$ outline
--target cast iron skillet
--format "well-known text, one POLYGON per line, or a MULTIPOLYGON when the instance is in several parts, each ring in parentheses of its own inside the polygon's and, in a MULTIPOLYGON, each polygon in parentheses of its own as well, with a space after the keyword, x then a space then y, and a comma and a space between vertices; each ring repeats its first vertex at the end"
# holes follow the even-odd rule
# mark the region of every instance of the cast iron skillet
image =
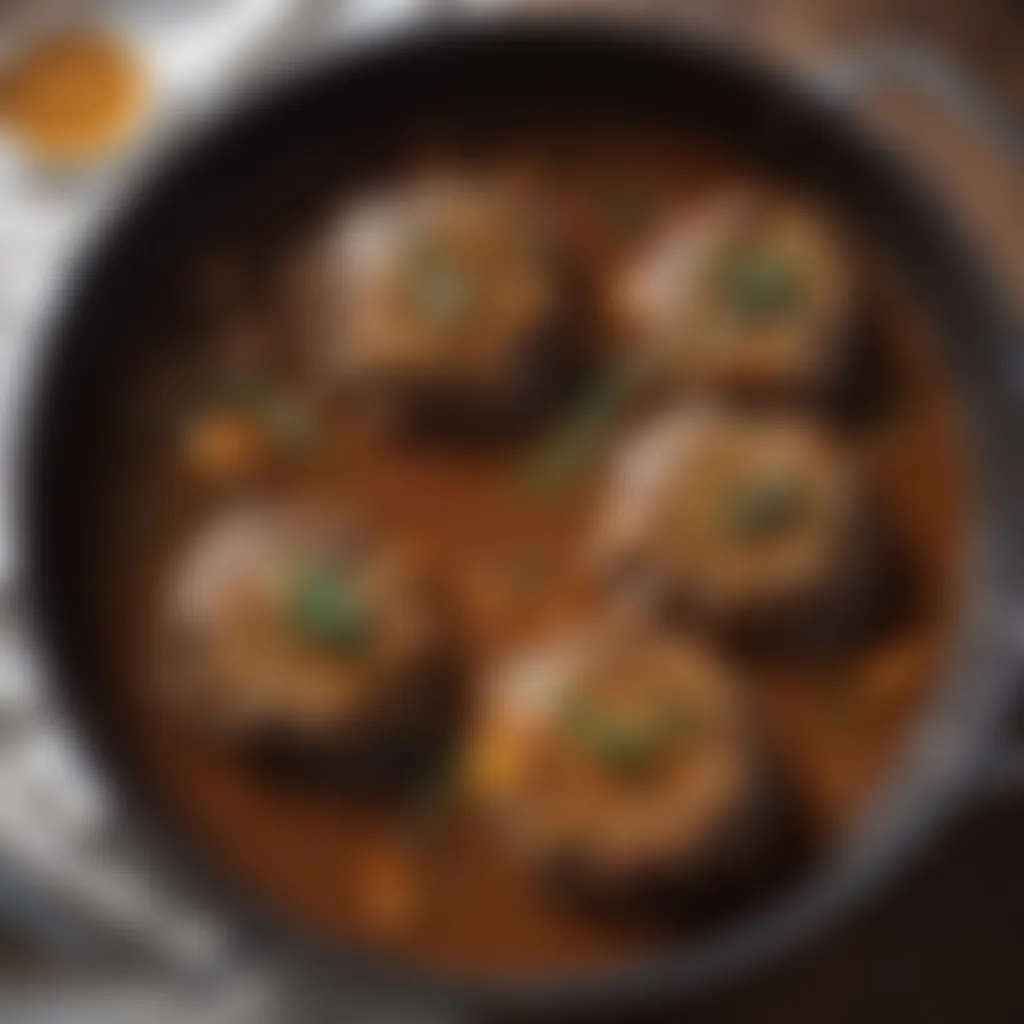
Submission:
POLYGON ((27 590, 55 687, 123 800, 127 814, 175 876, 186 881, 245 936, 266 942, 296 965, 335 981, 368 977, 445 1005, 545 1011, 560 1017, 571 1010, 621 1009, 695 993, 765 963, 831 918, 895 866, 980 775, 1012 693, 1014 644, 1008 625, 1017 606, 1019 547, 1013 535, 1017 496, 1011 334, 978 266, 933 204, 892 158, 871 145, 839 113, 792 85, 721 51, 620 27, 504 21, 442 28, 340 53, 306 67, 193 141, 148 179, 96 245, 53 333, 31 408, 22 497, 27 590), (212 865, 140 773, 102 700, 83 631, 72 555, 78 538, 77 497, 89 483, 82 470, 82 439, 107 396, 106 360, 128 336, 169 267, 256 183, 265 183, 330 139, 344 138, 355 155, 375 137, 440 112, 500 117, 503 109, 530 110, 537 116, 582 109, 628 116, 654 116, 709 133, 827 193, 879 239, 908 271, 940 324, 940 343, 966 410, 977 490, 969 590, 950 672, 889 786, 845 846, 798 890, 720 932, 637 964, 556 978, 438 976, 374 959, 311 935, 281 919, 212 865))

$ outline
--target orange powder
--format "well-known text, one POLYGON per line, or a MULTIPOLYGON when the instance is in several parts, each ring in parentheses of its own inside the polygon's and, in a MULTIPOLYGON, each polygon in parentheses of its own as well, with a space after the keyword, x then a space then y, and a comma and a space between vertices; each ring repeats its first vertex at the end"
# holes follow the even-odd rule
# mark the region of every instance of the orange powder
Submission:
POLYGON ((75 162, 103 155, 125 140, 139 120, 146 92, 145 73, 136 56, 119 40, 97 32, 84 30, 44 39, 14 59, 0 79, 0 114, 9 128, 33 154, 53 162, 75 162))

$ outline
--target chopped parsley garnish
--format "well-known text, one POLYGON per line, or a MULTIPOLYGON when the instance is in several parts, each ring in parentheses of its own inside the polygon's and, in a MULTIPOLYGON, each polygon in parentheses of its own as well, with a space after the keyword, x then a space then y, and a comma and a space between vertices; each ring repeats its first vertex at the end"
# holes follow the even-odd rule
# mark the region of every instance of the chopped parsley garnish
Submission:
POLYGON ((540 449, 530 457, 526 475, 528 488, 535 493, 550 495, 560 493, 577 481, 599 458, 612 438, 615 428, 626 413, 638 389, 638 373, 635 367, 612 364, 597 376, 565 418, 542 443, 540 449))
POLYGON ((315 643, 347 655, 363 654, 372 639, 372 625, 370 611, 354 580, 348 575, 328 564, 312 560, 300 565, 292 580, 287 597, 287 609, 291 623, 300 635, 315 643))
POLYGON ((436 247, 423 246, 415 250, 411 255, 408 266, 408 279, 411 296, 416 310, 425 316, 433 323, 449 327, 461 325, 473 311, 476 301, 476 293, 469 273, 460 261, 436 247))
POLYGON ((799 271, 785 255, 769 248, 753 247, 731 251, 722 255, 713 270, 713 287, 724 304, 726 312, 744 326, 758 326, 790 315, 798 305, 802 294, 799 271))
POLYGON ((809 505, 806 489, 795 478, 776 474, 753 481, 729 496, 724 512, 726 530, 731 536, 746 541, 759 541, 775 538, 791 530, 805 518, 809 505))
POLYGON ((701 719, 692 710, 675 703, 629 712, 609 710, 591 696, 575 693, 567 699, 563 708, 563 723, 568 732, 582 749, 612 773, 625 778, 642 777, 653 769, 669 752, 695 740, 702 734, 701 719))

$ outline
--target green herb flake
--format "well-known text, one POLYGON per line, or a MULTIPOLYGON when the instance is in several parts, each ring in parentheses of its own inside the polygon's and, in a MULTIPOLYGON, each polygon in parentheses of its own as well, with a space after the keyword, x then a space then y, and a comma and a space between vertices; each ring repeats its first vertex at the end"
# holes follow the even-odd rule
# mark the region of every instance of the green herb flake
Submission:
POLYGON ((465 774, 463 765, 458 758, 452 757, 437 764, 414 793, 407 808, 406 823, 408 837, 421 844, 429 844, 435 839, 457 812, 464 793, 465 774))
POLYGON ((356 656, 364 653, 372 639, 371 619, 369 610, 353 580, 329 565, 311 560, 300 567, 293 578, 288 595, 287 608, 290 619, 297 632, 308 640, 349 656, 356 656))
POLYGON ((627 410, 636 390, 637 373, 622 365, 612 365, 600 374, 563 421, 532 456, 527 466, 526 479, 528 489, 535 493, 551 495, 561 492, 574 483, 598 458, 613 434, 617 423, 627 410))
POLYGON ((409 263, 409 284, 415 308, 433 322, 445 326, 456 326, 462 324, 472 314, 476 301, 475 291, 467 270, 457 260, 435 247, 423 247, 414 252, 409 263))
POLYGON ((305 405, 284 395, 268 395, 256 409, 256 414, 264 430, 276 445, 283 451, 296 456, 305 456, 311 452, 316 442, 316 427, 313 419, 305 405))
POLYGON ((745 486, 729 497, 724 513, 724 524, 729 535, 740 540, 756 542, 773 539, 787 533, 804 520, 809 508, 807 491, 792 477, 777 475, 763 478, 745 486))
POLYGON ((314 418, 306 404, 257 374, 236 372, 226 375, 218 381, 199 408, 200 414, 220 407, 237 410, 249 418, 276 448, 290 455, 305 456, 311 452, 317 442, 317 426, 314 418))
POLYGON ((722 300, 728 313, 744 325, 759 325, 788 317, 798 307, 802 292, 800 277, 796 267, 781 253, 765 248, 756 247, 724 253, 712 269, 713 287, 722 300))
POLYGON ((647 714, 629 717, 608 712, 593 699, 577 693, 568 699, 563 710, 563 721, 566 729, 582 749, 612 773, 623 778, 635 778, 644 776, 654 768, 682 736, 683 721, 679 715, 655 713, 654 708, 647 714))

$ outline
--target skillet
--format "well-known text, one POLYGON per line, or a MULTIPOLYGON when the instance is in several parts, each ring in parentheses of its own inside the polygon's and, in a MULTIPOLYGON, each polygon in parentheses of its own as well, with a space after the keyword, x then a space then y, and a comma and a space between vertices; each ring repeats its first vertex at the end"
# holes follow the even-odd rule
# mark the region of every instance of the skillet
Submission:
POLYGON ((1018 420, 1013 390, 1016 354, 1006 318, 978 262, 923 187, 888 153, 871 144, 834 107, 734 55, 620 26, 503 20, 446 27, 318 59, 205 131, 144 180, 93 249, 52 330, 30 404, 21 493, 25 591, 53 685, 155 857, 229 922, 241 941, 276 950, 291 965, 331 985, 365 978, 445 1007, 530 1011, 561 1017, 572 1011, 620 1011, 702 992, 762 965, 819 929, 896 868, 984 774, 1014 694, 1020 545, 1013 534, 1020 497, 1013 447, 1018 420), (652 115, 736 147, 764 167, 778 168, 825 194, 865 227, 909 273, 940 329, 936 338, 966 414, 976 494, 969 579, 954 656, 929 708, 889 783, 842 848, 796 891, 696 942, 623 967, 550 978, 426 974, 318 939, 287 924, 216 869, 154 793, 120 736, 89 655, 72 561, 77 537, 76 497, 86 486, 82 440, 105 397, 107 360, 129 336, 159 283, 224 212, 330 137, 345 136, 354 153, 384 133, 453 109, 497 117, 503 109, 652 115))

